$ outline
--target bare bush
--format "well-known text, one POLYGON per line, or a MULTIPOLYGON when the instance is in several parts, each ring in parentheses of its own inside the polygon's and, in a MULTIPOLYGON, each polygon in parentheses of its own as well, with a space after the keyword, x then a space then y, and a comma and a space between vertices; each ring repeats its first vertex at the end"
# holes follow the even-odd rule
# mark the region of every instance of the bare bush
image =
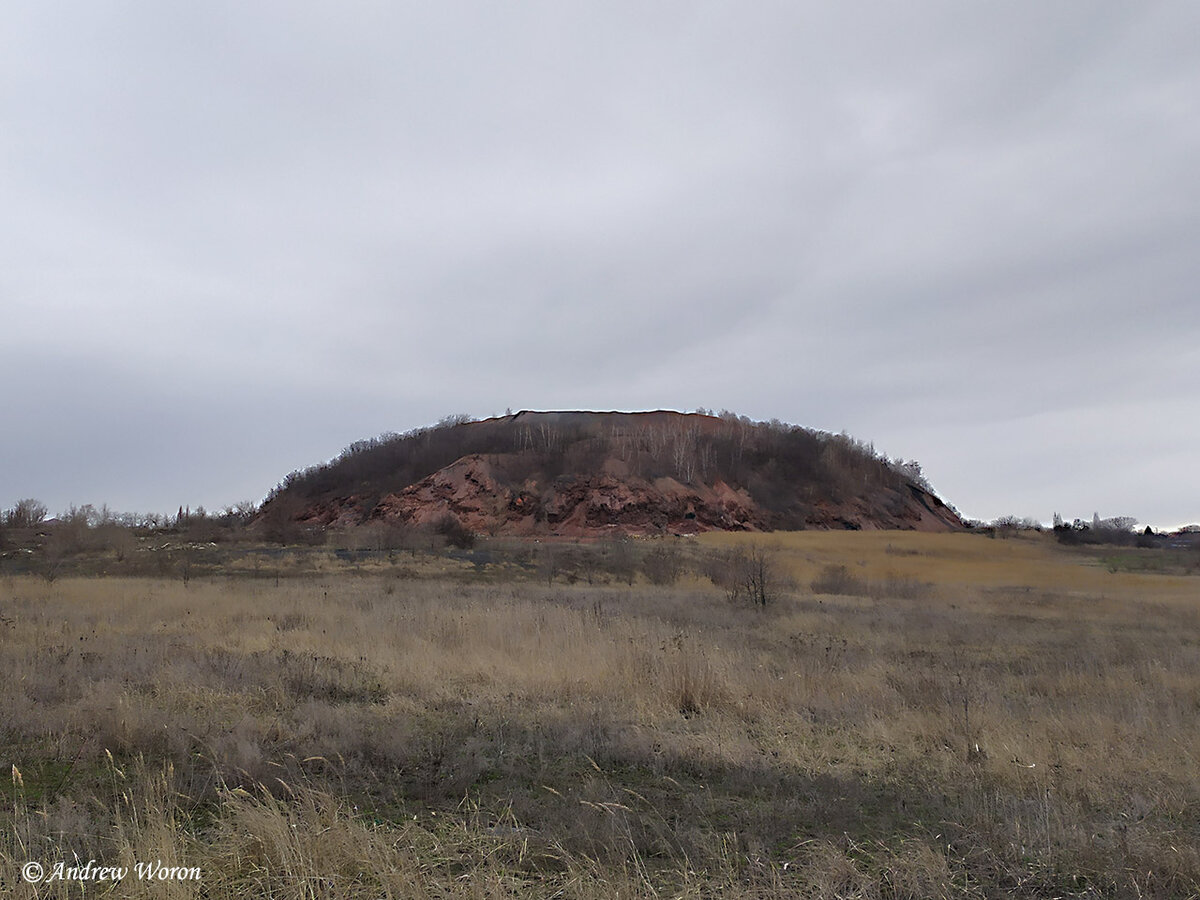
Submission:
POLYGON ((137 538, 130 528, 113 523, 99 525, 95 528, 94 543, 98 548, 112 552, 117 562, 125 562, 138 546, 137 538))
POLYGON ((435 532, 443 537, 449 546, 459 549, 470 549, 474 547, 476 542, 476 534, 464 526, 460 519, 451 513, 446 513, 434 523, 433 528, 435 532))
POLYGON ((20 499, 11 509, 4 512, 4 523, 13 528, 34 528, 41 524, 45 519, 48 513, 47 507, 38 500, 31 498, 20 499))
POLYGON ((682 574, 683 566, 682 556, 677 548, 669 546, 659 546, 652 550, 643 558, 641 566, 643 573, 649 582, 656 585, 671 585, 676 583, 682 574))
POLYGON ((564 553, 563 548, 551 543, 543 543, 537 546, 535 557, 535 567, 540 578, 544 578, 548 586, 552 583, 562 569, 564 553))
POLYGON ((628 536, 619 535, 606 541, 602 544, 603 563, 605 570, 618 580, 632 586, 636 577, 637 567, 633 542, 628 536))
POLYGON ((305 509, 303 502, 297 497, 282 494, 264 503, 257 525, 265 539, 279 544, 312 545, 322 543, 324 539, 324 528, 301 520, 305 509))
POLYGON ((867 594, 868 590, 866 582, 852 575, 846 565, 827 565, 811 583, 812 592, 819 594, 850 595, 862 596, 867 594))
POLYGON ((781 579, 777 572, 778 567, 772 553, 759 545, 751 545, 747 547, 740 547, 714 557, 707 562, 707 573, 714 584, 724 589, 731 602, 747 602, 763 608, 777 600, 781 590, 781 579))

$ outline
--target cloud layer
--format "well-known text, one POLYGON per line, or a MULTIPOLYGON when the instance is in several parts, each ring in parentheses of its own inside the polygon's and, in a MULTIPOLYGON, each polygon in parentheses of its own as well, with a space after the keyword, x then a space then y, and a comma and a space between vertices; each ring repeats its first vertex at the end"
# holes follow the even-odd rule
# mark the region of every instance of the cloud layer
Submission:
POLYGON ((938 489, 969 516, 1130 514, 1160 526, 1200 520, 1193 470, 1200 430, 1200 305, 1194 301, 1200 218, 1197 9, 1192 3, 848 4, 429 4, 364 3, 16 4, 0 40, 0 371, 5 428, 0 505, 33 494, 57 509, 75 501, 151 510, 260 498, 288 470, 326 459, 352 440, 466 411, 484 416, 508 408, 721 408, 853 434, 923 465, 938 489))

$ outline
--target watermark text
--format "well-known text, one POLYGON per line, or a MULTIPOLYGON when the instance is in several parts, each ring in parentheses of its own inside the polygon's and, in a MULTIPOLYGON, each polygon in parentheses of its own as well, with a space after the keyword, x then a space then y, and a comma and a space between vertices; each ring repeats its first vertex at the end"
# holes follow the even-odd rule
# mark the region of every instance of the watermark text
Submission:
POLYGON ((95 860, 90 860, 85 863, 68 864, 61 861, 46 866, 34 861, 25 863, 21 870, 22 877, 28 883, 73 882, 121 882, 132 876, 140 881, 201 881, 201 868, 168 865, 161 861, 135 863, 131 866, 102 865, 95 860))

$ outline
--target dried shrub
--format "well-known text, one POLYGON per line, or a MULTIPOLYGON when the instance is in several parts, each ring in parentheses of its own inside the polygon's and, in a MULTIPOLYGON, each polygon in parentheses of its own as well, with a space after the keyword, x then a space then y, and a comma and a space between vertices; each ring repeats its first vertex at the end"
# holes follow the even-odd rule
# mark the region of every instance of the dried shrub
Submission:
POLYGON ((680 579, 683 569, 683 562, 681 554, 674 546, 660 546, 646 554, 642 561, 641 569, 649 582, 656 585, 673 585, 680 579))
POLYGON ((864 581, 852 575, 846 565, 827 565, 811 583, 811 588, 814 593, 823 594, 857 596, 862 596, 868 593, 867 586, 864 581))
POLYGON ((476 542, 476 535, 464 525, 458 517, 451 513, 446 513, 435 522, 433 526, 435 532, 443 537, 448 545, 457 549, 470 549, 474 547, 476 542))

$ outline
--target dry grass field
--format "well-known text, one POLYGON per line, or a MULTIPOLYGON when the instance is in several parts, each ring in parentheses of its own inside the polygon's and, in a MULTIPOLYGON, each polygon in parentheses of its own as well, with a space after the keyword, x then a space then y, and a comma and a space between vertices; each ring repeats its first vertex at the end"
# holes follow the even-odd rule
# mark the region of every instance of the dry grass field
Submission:
POLYGON ((389 898, 406 897, 980 897, 1200 897, 1200 580, 1189 576, 1121 573, 1042 538, 994 540, 972 535, 809 532, 761 536, 712 535, 680 543, 685 574, 673 585, 559 579, 457 563, 444 568, 381 560, 366 566, 330 563, 289 573, 194 574, 189 578, 0 575, 0 675, 8 701, 0 707, 0 895, 19 897, 389 898), (735 602, 704 576, 706 559, 752 541, 767 549, 779 591, 765 609, 735 602), (24 863, 81 865, 92 859, 107 866, 154 863, 200 869, 191 880, 25 881, 24 863))

